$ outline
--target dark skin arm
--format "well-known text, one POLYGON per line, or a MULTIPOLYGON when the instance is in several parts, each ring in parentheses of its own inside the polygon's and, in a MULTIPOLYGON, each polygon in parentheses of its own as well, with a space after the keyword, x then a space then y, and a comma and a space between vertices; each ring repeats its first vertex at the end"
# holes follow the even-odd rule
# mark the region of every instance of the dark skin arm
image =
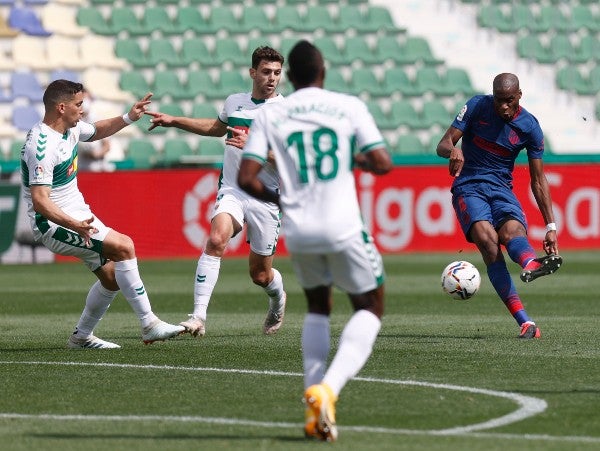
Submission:
POLYGON ((364 171, 373 173, 377 175, 383 175, 387 173, 392 169, 393 165, 389 154, 384 147, 379 148, 363 153, 359 153, 354 156, 354 162, 358 168, 364 171))
POLYGON ((238 184, 240 188, 257 199, 269 202, 272 202, 279 205, 279 194, 276 192, 265 187, 265 186, 257 177, 263 166, 260 162, 247 158, 243 158, 240 165, 240 169, 238 173, 238 184))
MULTIPOLYGON (((530 187, 539 209, 546 224, 555 222, 554 219, 550 191, 547 179, 544 173, 542 159, 529 159, 530 187)), ((543 243, 544 251, 548 254, 558 254, 557 239, 556 231, 547 231, 543 243)))
POLYGON ((456 147, 456 143, 462 138, 463 134, 460 130, 454 127, 449 127, 438 144, 436 149, 438 156, 449 159, 449 172, 451 176, 456 177, 461 174, 460 173, 464 164, 464 158, 462 149, 456 147))

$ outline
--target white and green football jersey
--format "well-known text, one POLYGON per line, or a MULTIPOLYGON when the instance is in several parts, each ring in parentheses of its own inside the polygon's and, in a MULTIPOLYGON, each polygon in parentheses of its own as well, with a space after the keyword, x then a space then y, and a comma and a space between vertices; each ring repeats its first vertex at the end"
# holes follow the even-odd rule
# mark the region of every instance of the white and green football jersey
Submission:
POLYGON ((38 240, 47 227, 45 219, 35 213, 31 198, 30 185, 45 185, 51 187, 50 199, 66 213, 71 215, 84 209, 89 209, 77 185, 77 145, 80 140, 85 141, 91 138, 96 132, 95 126, 85 122, 79 121, 75 127, 68 129, 65 134, 61 134, 42 122, 38 123, 28 132, 22 153, 21 168, 23 195, 28 207, 28 214, 34 230, 34 235, 38 240))
MULTIPOLYGON (((219 115, 218 119, 232 127, 244 129, 247 134, 253 120, 264 105, 279 102, 285 98, 280 94, 275 97, 264 100, 260 100, 252 98, 251 93, 237 93, 227 97, 222 110, 219 115)), ((219 187, 224 186, 238 188, 237 179, 241 160, 242 150, 234 146, 226 145, 224 152, 223 165, 219 187)), ((274 189, 278 187, 279 183, 277 174, 275 169, 272 165, 267 164, 261 173, 261 180, 268 186, 274 189)))
POLYGON ((338 251, 346 240, 364 229, 358 202, 353 171, 353 152, 367 152, 373 149, 385 146, 383 138, 365 104, 356 97, 317 88, 306 88, 295 92, 282 101, 261 110, 253 122, 248 141, 244 149, 244 158, 254 158, 261 162, 266 161, 268 149, 273 149, 281 184, 281 196, 280 201, 283 213, 282 229, 289 251, 304 253, 338 251))

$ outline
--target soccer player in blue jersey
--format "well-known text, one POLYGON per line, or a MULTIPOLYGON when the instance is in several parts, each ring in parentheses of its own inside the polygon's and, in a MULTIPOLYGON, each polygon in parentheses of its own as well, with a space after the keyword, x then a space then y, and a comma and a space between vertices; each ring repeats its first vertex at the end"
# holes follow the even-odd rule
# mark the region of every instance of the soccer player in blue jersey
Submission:
POLYGON ((502 72, 493 79, 493 95, 478 95, 468 100, 440 141, 437 147, 437 155, 449 159, 449 173, 455 178, 451 188, 453 205, 459 222, 467 240, 477 246, 487 267, 488 276, 494 288, 520 327, 519 338, 540 338, 541 331, 530 318, 524 308, 508 270, 501 247, 504 246, 510 258, 523 268, 520 277, 525 282, 553 273, 562 265, 562 258, 558 255, 557 236, 549 186, 543 168, 544 139, 542 130, 536 118, 519 104, 522 95, 517 75, 502 72), (522 149, 527 151, 532 192, 546 224, 546 231, 543 246, 546 256, 538 258, 527 237, 527 223, 523 210, 512 189, 514 162, 522 149), (455 145, 462 137, 462 149, 455 145))

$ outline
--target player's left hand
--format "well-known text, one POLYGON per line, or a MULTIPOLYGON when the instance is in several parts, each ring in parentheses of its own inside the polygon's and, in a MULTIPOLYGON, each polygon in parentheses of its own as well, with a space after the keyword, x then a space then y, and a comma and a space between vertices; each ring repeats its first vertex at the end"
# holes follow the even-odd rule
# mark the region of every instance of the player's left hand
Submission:
POLYGON ((137 121, 143 116, 147 109, 147 107, 151 102, 150 98, 153 96, 153 93, 149 92, 140 100, 135 103, 132 107, 128 113, 129 118, 133 121, 137 121))
POLYGON ((227 130, 231 132, 233 135, 225 140, 225 144, 234 146, 238 148, 243 149, 244 146, 248 138, 248 135, 244 129, 236 128, 227 125, 227 130))
POLYGON ((557 236, 556 231, 551 230, 547 231, 543 242, 543 246, 544 250, 548 255, 553 254, 558 255, 557 236))

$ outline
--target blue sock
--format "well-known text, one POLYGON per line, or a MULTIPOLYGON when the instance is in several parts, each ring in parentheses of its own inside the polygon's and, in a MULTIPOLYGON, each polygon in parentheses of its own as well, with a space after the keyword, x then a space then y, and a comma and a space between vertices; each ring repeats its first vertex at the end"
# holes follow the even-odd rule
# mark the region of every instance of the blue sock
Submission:
POLYGON ((512 261, 518 264, 523 268, 533 259, 536 258, 536 254, 533 248, 526 237, 517 237, 512 239, 506 243, 506 249, 508 254, 512 261))

